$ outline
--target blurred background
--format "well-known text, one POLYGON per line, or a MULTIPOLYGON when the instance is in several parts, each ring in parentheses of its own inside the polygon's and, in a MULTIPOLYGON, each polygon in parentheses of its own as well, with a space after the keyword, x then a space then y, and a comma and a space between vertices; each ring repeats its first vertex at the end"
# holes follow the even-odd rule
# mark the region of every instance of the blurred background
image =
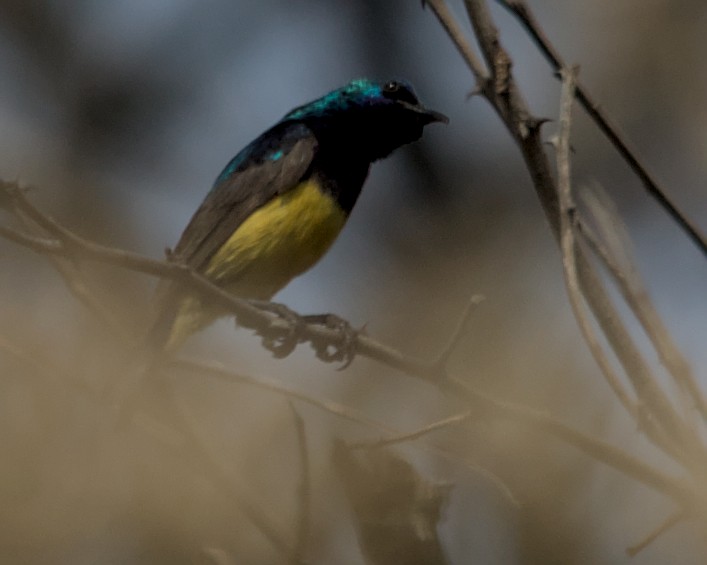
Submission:
MULTIPOLYGON (((564 291, 560 258, 519 154, 503 126, 482 98, 466 98, 475 84, 435 17, 415 0, 106 1, 0 0, 0 178, 32 185, 31 199, 64 225, 91 240, 160 258, 172 246, 221 169, 237 151, 293 108, 357 77, 409 79, 425 104, 450 116, 450 125, 428 127, 423 139, 375 165, 350 221, 325 259, 275 297, 301 313, 333 312, 401 351, 430 359, 444 346, 471 294, 486 296, 450 362, 451 373, 488 394, 539 408, 670 471, 676 470, 650 447, 620 407, 591 360, 571 314, 564 291)), ((284 396, 191 374, 175 374, 174 392, 208 458, 195 463, 151 426, 134 423, 115 430, 105 406, 93 398, 128 368, 131 354, 73 297, 47 259, 0 240, 0 439, 5 457, 0 473, 0 563, 277 563, 285 560, 245 514, 239 492, 265 513, 284 537, 292 538, 297 520, 295 493, 302 474, 293 415, 284 396), (228 484, 213 480, 216 465, 228 484)), ((670 501, 563 444, 510 423, 480 421, 393 448, 428 480, 453 485, 439 529, 450 563, 703 563, 707 553, 700 530, 688 521, 671 530, 631 560, 624 552, 662 522, 672 509, 670 501), (514 494, 514 503, 476 466, 493 474, 514 494), (420 445, 441 445, 449 457, 420 445)), ((704 57, 707 5, 700 0, 532 1, 531 6, 566 61, 582 64, 580 78, 637 148, 677 205, 705 230, 707 206, 707 64, 704 57)), ((704 388, 707 380, 707 265, 698 251, 656 205, 579 109, 573 133, 575 183, 602 183, 628 224, 638 265, 654 301, 704 388)), ((273 360, 252 335, 226 320, 190 340, 185 352, 257 378, 270 378, 312 397, 334 399, 400 431, 412 431, 463 409, 429 386, 362 358, 341 372, 317 361, 305 345, 284 361, 273 360)), ((331 461, 332 439, 378 439, 382 432, 295 402, 304 421, 312 479, 312 519, 306 554, 312 563, 363 563, 351 512, 331 461)), ((509 14, 492 6, 521 87, 536 116, 557 118, 560 87, 533 45, 509 14)), ((96 293, 135 336, 145 322, 155 280, 113 268, 82 265, 96 293)), ((469 30, 461 1, 450 6, 469 30)))

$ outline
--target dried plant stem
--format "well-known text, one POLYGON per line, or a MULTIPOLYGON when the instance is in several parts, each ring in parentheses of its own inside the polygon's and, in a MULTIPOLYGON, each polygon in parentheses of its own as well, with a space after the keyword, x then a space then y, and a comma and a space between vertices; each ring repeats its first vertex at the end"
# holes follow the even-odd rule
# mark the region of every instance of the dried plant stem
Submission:
MULTIPOLYGON (((636 150, 630 147, 629 143, 619 131, 618 127, 612 123, 608 115, 591 96, 585 86, 577 81, 576 88, 577 99, 624 160, 639 178, 650 195, 659 203, 705 255, 707 255, 707 238, 704 233, 678 209, 668 196, 666 192, 638 156, 636 150)), ((566 67, 566 63, 552 44, 527 4, 524 0, 495 0, 502 6, 509 10, 523 25, 553 68, 557 72, 566 67)))
POLYGON ((594 358, 619 401, 634 420, 638 420, 638 410, 635 402, 629 395, 621 383, 619 375, 615 372, 593 328, 590 316, 584 305, 576 263, 577 249, 574 222, 577 211, 571 191, 570 164, 570 138, 571 114, 577 69, 562 70, 563 83, 559 124, 559 130, 556 147, 558 178, 558 188, 560 208, 560 241, 563 263, 563 270, 571 306, 580 328, 594 358))

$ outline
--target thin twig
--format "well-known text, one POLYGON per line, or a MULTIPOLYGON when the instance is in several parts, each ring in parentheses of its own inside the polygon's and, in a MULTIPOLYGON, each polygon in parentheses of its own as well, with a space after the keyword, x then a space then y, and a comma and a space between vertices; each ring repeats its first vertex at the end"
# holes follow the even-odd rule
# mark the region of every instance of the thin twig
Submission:
MULTIPOLYGON (((319 350, 325 345, 344 347, 350 338, 344 331, 319 324, 307 324, 306 318, 293 313, 295 320, 282 318, 248 301, 228 292, 205 277, 181 264, 156 260, 134 253, 100 245, 82 238, 61 227, 61 234, 71 233, 71 249, 67 248, 62 241, 31 236, 0 226, 0 235, 41 254, 52 256, 69 257, 76 261, 95 261, 162 278, 178 281, 226 311, 248 320, 248 327, 255 329, 260 336, 297 331, 300 342, 316 342, 319 350)), ((378 361, 424 380, 434 380, 440 377, 440 369, 435 363, 412 358, 359 332, 355 337, 354 351, 358 354, 378 361)), ((41 217, 42 213, 32 207, 33 213, 41 217)), ((33 206, 27 202, 23 206, 33 206)))
MULTIPOLYGON (((465 0, 465 4, 476 35, 493 76, 494 89, 487 89, 482 92, 496 111, 520 148, 537 194, 558 244, 560 240, 558 191, 539 131, 542 121, 532 117, 523 98, 516 85, 511 70, 511 61, 503 47, 484 0, 465 0)), ((592 268, 586 255, 578 248, 576 258, 577 270, 582 291, 603 332, 630 380, 647 413, 663 427, 668 437, 682 445, 696 445, 694 434, 686 425, 662 389, 621 318, 599 276, 592 268)), ((646 427, 648 438, 660 445, 658 440, 652 433, 653 427, 646 427)))
POLYGON ((55 239, 40 237, 33 237, 11 228, 0 225, 0 237, 21 245, 38 253, 45 254, 55 254, 60 255, 64 254, 64 248, 62 244, 55 239))
MULTIPOLYGON (((442 391, 467 403, 470 409, 488 410, 493 415, 532 425, 573 445, 593 457, 658 490, 675 498, 685 505, 694 501, 694 497, 681 481, 663 474, 620 450, 566 426, 547 415, 528 408, 500 402, 469 388, 459 380, 448 377, 432 364, 423 362, 404 355, 400 352, 363 335, 358 335, 356 349, 358 353, 431 383, 442 391)), ((287 321, 281 319, 271 320, 271 315, 224 291, 196 273, 174 264, 151 260, 138 255, 108 248, 82 240, 74 240, 72 253, 78 252, 92 259, 159 276, 176 279, 183 277, 194 284, 194 289, 212 297, 224 307, 234 311, 247 311, 250 315, 259 316, 270 325, 281 324, 287 328, 287 321)), ((303 330, 306 339, 329 339, 335 344, 346 339, 337 331, 321 326, 305 326, 303 330)), ((44 252, 51 253, 67 253, 66 249, 49 245, 44 252)))
MULTIPOLYGON (((402 432, 382 422, 369 417, 362 412, 330 400, 324 400, 315 398, 283 386, 274 380, 261 377, 257 379, 249 376, 235 373, 215 364, 191 360, 181 359, 170 361, 168 366, 178 370, 186 370, 202 376, 206 376, 228 382, 244 384, 284 396, 291 400, 296 400, 315 407, 330 414, 374 429, 379 433, 383 433, 393 437, 401 436, 402 432)), ((518 501, 508 487, 501 479, 487 470, 452 453, 445 449, 430 443, 420 443, 421 449, 432 452, 456 464, 460 464, 471 472, 481 476, 486 479, 514 506, 519 506, 518 501)))
POLYGON ((488 395, 471 389, 464 383, 456 379, 448 379, 440 384, 442 389, 462 400, 472 409, 484 410, 491 416, 516 422, 553 436, 578 449, 594 459, 603 463, 650 487, 671 497, 679 503, 688 507, 698 503, 707 509, 707 500, 699 500, 689 483, 680 478, 668 475, 660 471, 620 449, 568 426, 546 413, 521 405, 498 400, 488 395))
MULTIPOLYGON (((661 361, 681 388, 686 391, 691 401, 703 418, 707 421, 707 400, 701 391, 688 362, 674 341, 653 304, 632 260, 628 256, 629 250, 624 246, 622 250, 625 257, 621 266, 609 249, 584 221, 579 217, 577 223, 578 232, 583 241, 602 262, 614 280, 622 295, 648 336, 661 361)), ((608 230, 620 230, 622 222, 616 213, 608 207, 595 202, 592 206, 594 214, 606 239, 608 230), (603 214, 610 216, 604 219, 596 218, 599 205, 603 214)))
POLYGON ((473 295, 470 299, 460 319, 447 344, 443 349, 433 364, 443 371, 446 367, 450 357, 455 350, 468 328, 471 315, 479 304, 485 300, 485 297, 481 295, 473 295))
POLYGON ((581 292, 576 262, 577 246, 575 236, 575 227, 576 207, 571 190, 570 165, 570 139, 571 113, 577 69, 562 69, 562 84, 561 105, 556 153, 557 157, 558 187, 560 211, 561 249, 562 253, 563 271, 569 299, 575 318, 597 364, 618 399, 634 421, 638 421, 638 412, 635 402, 630 396, 620 381, 619 375, 615 372, 593 328, 589 313, 585 308, 581 292))
MULTIPOLYGON (((229 293, 199 274, 178 264, 155 260, 130 252, 102 246, 85 240, 75 240, 72 254, 83 260, 92 260, 163 278, 181 281, 191 286, 190 290, 196 292, 213 301, 220 307, 237 316, 245 316, 260 323, 260 331, 274 330, 285 331, 293 329, 291 320, 275 317, 271 313, 253 305, 248 301, 229 293)), ((406 373, 424 380, 435 380, 441 376, 436 363, 413 358, 366 335, 360 333, 355 336, 355 350, 357 354, 380 362, 406 373)), ((9 239, 41 254, 65 256, 70 252, 58 241, 31 237, 0 227, 0 236, 8 235, 9 239)), ((303 321, 297 323, 297 329, 300 333, 300 341, 316 340, 325 342, 335 346, 343 345, 347 338, 342 331, 319 324, 310 324, 303 321)))
MULTIPOLYGON (((490 396, 473 390, 457 379, 448 378, 438 381, 438 386, 445 392, 466 403, 471 410, 527 425, 558 438, 611 467, 673 498, 681 504, 695 503, 695 495, 682 479, 667 475, 614 446, 569 427, 545 413, 520 405, 497 400, 490 396)), ((332 407, 329 401, 323 402, 283 387, 271 381, 251 378, 235 374, 215 365, 184 360, 174 360, 168 364, 172 367, 196 372, 200 375, 214 377, 225 381, 246 383, 289 396, 331 412, 353 421, 373 422, 367 418, 361 419, 349 408, 342 412, 332 407)), ((398 435, 400 433, 376 422, 370 424, 379 429, 386 429, 391 433, 398 435)))
POLYGON ((472 413, 470 410, 462 413, 440 420, 412 432, 401 434, 371 442, 354 442, 348 444, 349 448, 354 449, 370 449, 384 447, 408 441, 413 441, 440 429, 457 425, 466 421, 471 417, 472 413))
POLYGON ((490 78, 483 64, 477 56, 471 45, 466 39, 463 31, 449 10, 445 0, 422 0, 422 7, 429 6, 453 41, 453 43, 457 48, 478 82, 479 91, 490 78))
POLYGON ((653 531, 640 542, 626 549, 626 553, 631 557, 633 557, 643 550, 660 536, 665 533, 686 518, 686 514, 682 509, 670 515, 658 528, 653 531))
POLYGON ((76 244, 83 245, 83 240, 59 224, 50 217, 37 209, 25 196, 26 189, 22 187, 16 182, 0 181, 0 190, 4 191, 10 198, 12 206, 19 216, 28 218, 49 234, 60 240, 66 245, 76 244))
MULTIPOLYGON (((27 230, 35 232, 33 237, 0 225, 0 236, 40 252, 43 247, 57 247, 57 250, 64 245, 58 241, 45 239, 42 225, 49 225, 54 233, 73 240, 73 235, 33 207, 25 198, 22 190, 18 187, 8 189, 7 182, 0 190, 4 189, 15 206, 19 218, 27 230)), ((118 320, 113 313, 91 290, 77 264, 71 264, 58 255, 50 255, 48 259, 62 278, 70 292, 117 338, 124 343, 130 343, 132 335, 118 320)))
MULTIPOLYGON (((369 417, 360 411, 331 400, 319 399, 284 386, 274 380, 263 377, 256 378, 230 371, 217 364, 185 359, 172 359, 163 368, 168 369, 172 368, 181 371, 185 371, 232 383, 244 384, 284 396, 292 400, 296 400, 315 407, 335 416, 349 421, 379 429, 382 424, 378 421, 369 417)), ((388 433, 393 430, 384 428, 388 433)))
MULTIPOLYGON (((696 225, 685 216, 670 199, 666 193, 638 156, 636 150, 629 147, 628 141, 624 139, 617 126, 613 124, 608 116, 593 99, 585 87, 579 81, 576 85, 576 96, 583 107, 634 172, 639 178, 648 192, 668 213, 705 255, 707 255, 707 238, 696 225)), ((553 68, 557 72, 566 67, 565 62, 551 43, 527 4, 524 0, 495 0, 515 15, 531 36, 553 68)))

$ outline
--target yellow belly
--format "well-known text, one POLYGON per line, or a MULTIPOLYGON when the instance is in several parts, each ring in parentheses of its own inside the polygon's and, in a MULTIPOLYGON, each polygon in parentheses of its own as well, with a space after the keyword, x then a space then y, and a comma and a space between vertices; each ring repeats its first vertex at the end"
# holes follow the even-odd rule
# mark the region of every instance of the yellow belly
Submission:
MULTIPOLYGON (((331 246, 345 223, 347 216, 331 196, 321 191, 315 181, 309 179, 287 193, 274 199, 253 213, 233 234, 210 261, 204 274, 234 294, 247 298, 268 299, 295 277, 313 266, 331 246)), ((176 347, 191 334, 205 326, 219 316, 219 312, 203 306, 199 300, 193 297, 186 297, 182 303, 173 325, 167 348, 176 347)))
POLYGON ((346 215, 331 196, 322 192, 315 181, 308 180, 284 195, 277 197, 253 213, 234 233, 210 261, 205 274, 239 296, 268 299, 296 276, 312 267, 330 247, 346 221, 346 215))

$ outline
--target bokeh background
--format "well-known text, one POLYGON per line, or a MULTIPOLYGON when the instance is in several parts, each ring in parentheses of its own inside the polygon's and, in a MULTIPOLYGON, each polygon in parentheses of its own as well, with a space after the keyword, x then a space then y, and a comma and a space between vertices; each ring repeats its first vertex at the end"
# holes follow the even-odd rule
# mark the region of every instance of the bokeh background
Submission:
MULTIPOLYGON (((280 292, 276 299, 301 312, 334 312, 404 352, 432 358, 444 345, 471 294, 486 295, 450 363, 452 372, 481 390, 542 409, 671 471, 669 463, 653 452, 617 403, 588 355, 567 305, 558 253, 518 153, 499 120, 480 97, 466 98, 475 85, 434 15, 412 0, 104 1, 1 0, 0 9, 0 178, 32 184, 34 201, 64 225, 92 240, 159 258, 173 244, 222 167, 243 146, 292 108, 356 77, 407 77, 425 103, 451 117, 449 126, 429 126, 423 139, 375 166, 350 222, 323 262, 280 292)), ((45 258, 0 241, 0 436, 4 455, 0 473, 0 563, 277 563, 282 557, 243 514, 230 491, 208 471, 178 454, 152 426, 133 423, 114 431, 108 409, 83 389, 100 390, 123 373, 131 354, 72 297, 45 258)), ((480 421, 424 439, 455 455, 446 458, 414 442, 395 449, 425 477, 454 485, 440 530, 451 563, 703 563, 707 555, 700 528, 687 522, 670 531, 630 561, 624 550, 659 525, 672 507, 669 501, 553 439, 501 422, 480 421), (493 473, 514 493, 517 505, 471 464, 493 473)), ((707 66, 704 56, 707 7, 701 0, 547 1, 530 2, 550 37, 569 62, 581 63, 581 79, 640 152, 682 210, 706 230, 707 66)), ((297 519, 294 494, 301 472, 292 414, 283 396, 192 375, 175 375, 175 393, 214 464, 290 537, 297 519)), ((665 216, 582 113, 577 110, 573 140, 575 182, 603 184, 629 226, 637 262, 655 302, 705 388, 707 376, 707 267, 701 254, 665 216)), ((363 359, 342 372, 316 361, 306 346, 284 361, 272 360, 252 335, 224 321, 191 340, 185 351, 254 377, 271 378, 314 397, 334 399, 404 432, 460 411, 460 406, 430 387, 363 359)), ((306 425, 313 486, 313 514, 308 553, 312 563, 363 563, 350 512, 331 463, 332 438, 376 439, 382 432, 296 403, 306 425)), ((531 42, 506 12, 492 7, 524 93, 536 116, 555 118, 560 87, 531 42)), ((145 322, 155 280, 110 268, 84 265, 96 292, 136 336, 145 322)), ((461 2, 450 3, 468 30, 461 2)))

